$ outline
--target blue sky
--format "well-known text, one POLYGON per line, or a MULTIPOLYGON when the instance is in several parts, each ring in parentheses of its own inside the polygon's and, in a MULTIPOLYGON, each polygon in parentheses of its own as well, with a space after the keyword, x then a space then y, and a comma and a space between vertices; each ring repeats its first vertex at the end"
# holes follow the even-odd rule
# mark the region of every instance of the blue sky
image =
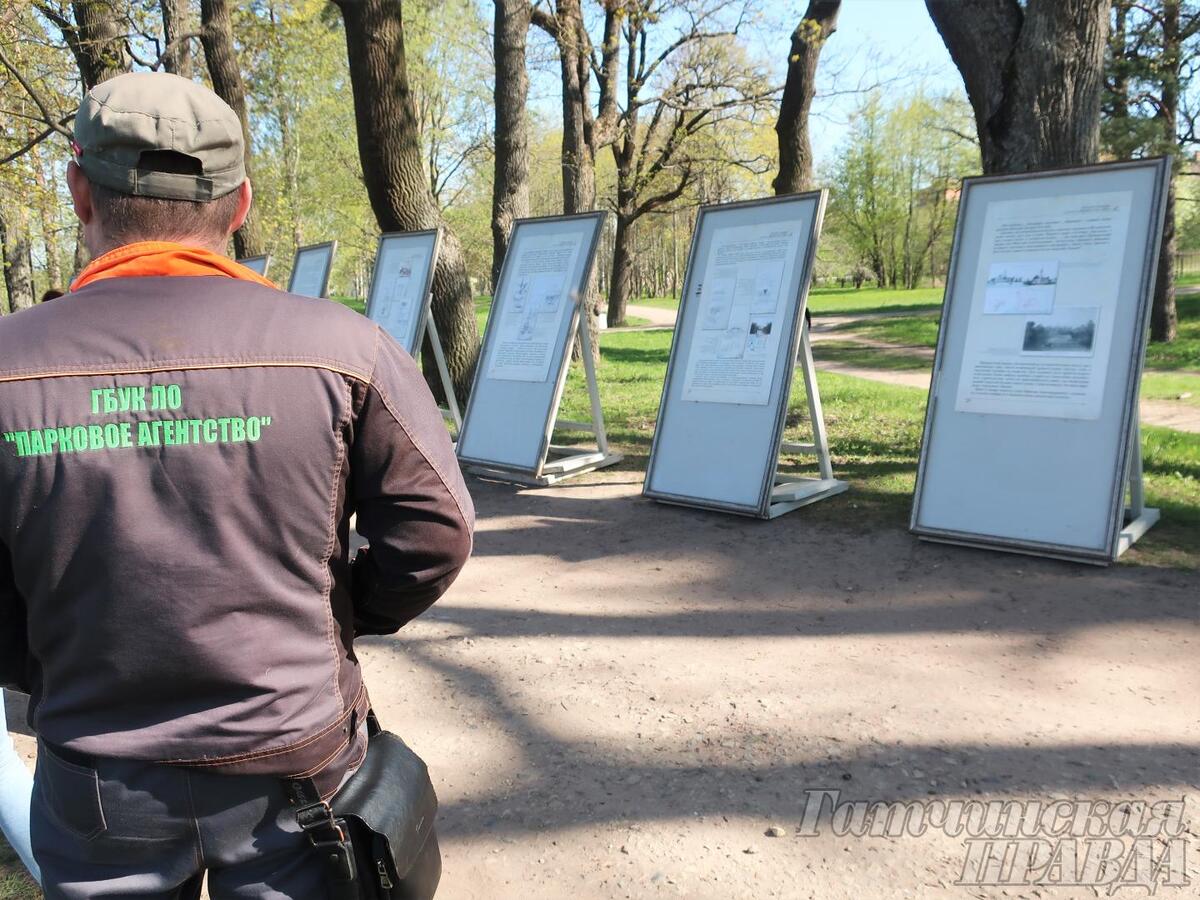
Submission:
MULTIPOLYGON (((823 90, 845 90, 882 80, 892 92, 907 93, 921 86, 933 93, 956 93, 966 99, 961 80, 922 0, 843 0, 837 31, 830 39, 823 53, 822 66, 827 75, 838 71, 837 83, 818 82, 823 90)), ((818 97, 813 107, 812 136, 818 165, 830 157, 845 134, 847 122, 860 98, 852 95, 818 97)))
MULTIPOLYGON (((823 53, 819 81, 819 94, 813 106, 812 135, 817 165, 829 159, 844 136, 853 111, 863 97, 852 92, 860 86, 883 82, 885 89, 902 95, 922 87, 935 94, 956 92, 965 98, 958 74, 922 0, 843 0, 837 32, 831 37, 823 53)), ((784 79, 791 35, 807 5, 807 0, 759 0, 763 19, 741 33, 755 56, 769 62, 780 85, 784 79)), ((548 58, 549 44, 535 34, 531 42, 531 105, 544 121, 557 123, 561 112, 557 62, 548 58)))

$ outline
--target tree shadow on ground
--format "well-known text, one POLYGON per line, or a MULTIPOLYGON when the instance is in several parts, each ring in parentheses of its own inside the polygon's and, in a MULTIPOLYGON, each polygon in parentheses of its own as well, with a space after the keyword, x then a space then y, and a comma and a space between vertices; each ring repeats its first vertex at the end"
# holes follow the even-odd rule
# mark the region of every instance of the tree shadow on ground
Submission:
MULTIPOLYGON (((1118 791, 1141 800, 1178 799, 1180 787, 1195 784, 1200 744, 1099 743, 995 746, 950 742, 945 744, 857 746, 843 754, 823 753, 809 759, 735 764, 676 759, 656 763, 649 748, 623 753, 560 738, 513 704, 491 675, 461 661, 450 662, 421 641, 404 641, 404 651, 494 711, 495 722, 522 751, 515 762, 515 778, 491 792, 443 805, 440 816, 447 834, 464 836, 533 833, 607 823, 629 823, 700 816, 739 816, 795 822, 803 815, 807 791, 837 791, 839 802, 854 800, 893 802, 982 795, 1031 796, 1048 802, 1053 798, 1118 791)), ((730 735, 750 749, 757 735, 730 735)), ((824 808, 820 822, 827 827, 830 808, 824 808)))

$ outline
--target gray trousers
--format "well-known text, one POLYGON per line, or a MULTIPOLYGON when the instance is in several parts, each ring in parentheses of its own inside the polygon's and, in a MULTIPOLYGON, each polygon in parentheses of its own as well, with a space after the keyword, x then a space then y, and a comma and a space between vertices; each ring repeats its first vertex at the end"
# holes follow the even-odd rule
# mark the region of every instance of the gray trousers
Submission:
POLYGON ((41 868, 47 900, 93 900, 97 898, 198 898, 202 876, 207 872, 211 900, 254 898, 258 900, 316 900, 326 895, 321 864, 298 827, 279 780, 265 777, 220 775, 146 763, 103 759, 86 766, 62 758, 43 745, 39 747, 31 813, 32 849, 41 868))

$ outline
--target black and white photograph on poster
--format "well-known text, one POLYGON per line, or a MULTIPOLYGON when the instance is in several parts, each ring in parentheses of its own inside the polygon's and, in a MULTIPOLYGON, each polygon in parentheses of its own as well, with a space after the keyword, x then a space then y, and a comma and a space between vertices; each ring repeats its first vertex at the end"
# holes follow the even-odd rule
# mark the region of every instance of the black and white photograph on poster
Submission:
POLYGON ((1114 316, 1133 199, 1127 190, 990 201, 984 214, 980 262, 963 345, 963 364, 959 370, 955 410, 959 412, 1094 420, 1100 414, 1106 382, 1114 316), (1088 307, 1063 307, 1069 299, 1088 307))
POLYGON ((773 320, 769 318, 763 318, 759 317, 751 320, 745 351, 749 354, 760 354, 767 351, 769 338, 773 330, 773 320))
POLYGON ((989 276, 986 283, 984 312, 989 315, 1026 314, 1049 314, 1053 312, 1058 275, 1058 260, 1029 262, 1024 261, 992 263, 989 269, 989 276))
POLYGON ((1063 308, 1053 315, 1026 319, 1022 348, 1022 353, 1068 356, 1089 356, 1093 355, 1100 309, 1095 307, 1081 308, 1063 308))

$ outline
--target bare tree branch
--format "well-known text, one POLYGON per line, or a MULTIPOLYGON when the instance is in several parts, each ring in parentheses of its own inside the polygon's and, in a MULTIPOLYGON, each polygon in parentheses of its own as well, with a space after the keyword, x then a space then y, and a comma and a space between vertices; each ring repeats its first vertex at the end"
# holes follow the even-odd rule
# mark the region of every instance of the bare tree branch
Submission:
POLYGON ((69 140, 73 138, 72 133, 60 124, 60 117, 55 116, 51 111, 47 103, 40 93, 24 76, 9 59, 2 49, 0 49, 0 62, 13 76, 23 88, 42 114, 42 121, 53 131, 60 133, 69 140))

